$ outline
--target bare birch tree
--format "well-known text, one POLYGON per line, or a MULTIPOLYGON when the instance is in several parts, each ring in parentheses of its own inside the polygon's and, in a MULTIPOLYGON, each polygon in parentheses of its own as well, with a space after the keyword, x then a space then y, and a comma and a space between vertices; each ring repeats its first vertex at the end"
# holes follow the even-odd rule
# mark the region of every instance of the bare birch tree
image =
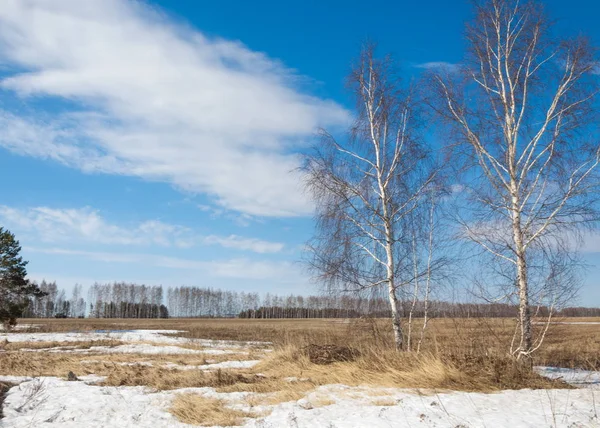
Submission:
POLYGON ((357 114, 355 122, 347 136, 338 138, 323 130, 320 143, 306 156, 305 169, 308 189, 316 202, 316 235, 309 245, 311 257, 310 263, 319 278, 331 291, 356 292, 385 288, 391 310, 395 345, 398 350, 403 349, 403 333, 401 325, 401 310, 398 297, 400 289, 427 273, 427 263, 420 264, 421 268, 415 273, 412 248, 414 235, 412 230, 418 222, 417 217, 427 211, 420 204, 431 189, 435 175, 430 167, 429 154, 418 135, 415 103, 410 89, 402 88, 389 58, 379 59, 375 57, 373 47, 367 47, 362 52, 349 77, 349 84, 355 94, 357 114))
POLYGON ((512 288, 508 294, 516 297, 519 305, 518 334, 511 351, 518 359, 529 358, 542 342, 544 331, 535 338, 532 326, 532 297, 536 297, 552 295, 554 301, 564 294, 572 283, 573 251, 582 227, 590 226, 597 217, 595 209, 599 182, 595 170, 599 162, 599 147, 594 122, 594 105, 598 87, 596 78, 597 64, 586 38, 567 40, 556 37, 540 3, 515 0, 486 0, 475 3, 475 20, 466 28, 469 53, 461 72, 434 76, 438 99, 443 100, 435 108, 455 126, 455 154, 469 166, 465 192, 470 208, 462 222, 463 236, 475 242, 498 262, 498 273, 507 278, 512 288))

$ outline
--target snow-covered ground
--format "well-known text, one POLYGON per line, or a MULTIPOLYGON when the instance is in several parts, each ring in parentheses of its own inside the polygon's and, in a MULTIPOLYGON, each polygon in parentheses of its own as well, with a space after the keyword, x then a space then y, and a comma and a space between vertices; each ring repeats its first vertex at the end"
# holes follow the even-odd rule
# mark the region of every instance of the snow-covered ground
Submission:
MULTIPOLYGON (((244 426, 258 428, 292 428, 435 427, 442 428, 509 427, 513 428, 536 427, 600 427, 598 417, 600 394, 592 390, 530 390, 508 391, 492 394, 455 392, 439 394, 417 393, 411 390, 352 387, 341 385, 327 385, 319 388, 301 400, 273 406, 270 415, 262 418, 248 419, 244 426), (322 405, 324 396, 334 404, 322 405)), ((218 394, 211 388, 203 388, 156 392, 143 387, 111 387, 95 386, 82 382, 70 382, 54 378, 40 378, 24 382, 10 390, 5 400, 3 427, 19 428, 32 427, 46 428, 55 427, 73 428, 118 427, 122 428, 137 427, 188 427, 173 418, 167 411, 173 397, 180 392, 193 392, 237 403, 236 407, 251 410, 243 404, 242 398, 250 393, 218 394)))
POLYGON ((596 371, 589 371, 577 369, 571 369, 551 367, 543 367, 541 366, 534 369, 543 376, 553 379, 559 379, 578 387, 584 387, 586 388, 600 390, 600 372, 596 371))
POLYGON ((181 344, 190 344, 212 348, 247 348, 253 346, 261 347, 271 345, 267 342, 249 342, 195 339, 172 336, 183 332, 178 330, 110 330, 108 331, 71 332, 49 333, 0 333, 0 341, 8 340, 10 342, 17 343, 26 342, 30 343, 49 342, 60 342, 101 341, 112 340, 126 342, 145 342, 176 345, 181 344))
POLYGON ((113 346, 92 346, 88 348, 77 348, 73 346, 50 348, 23 348, 19 351, 26 352, 72 353, 83 354, 94 354, 98 353, 115 354, 135 354, 148 355, 169 354, 173 355, 178 354, 208 354, 215 355, 234 354, 244 353, 244 351, 236 351, 229 349, 191 349, 170 345, 157 345, 141 343, 128 344, 113 346))
MULTIPOLYGON (((265 395, 247 392, 217 393, 213 388, 190 388, 168 391, 155 391, 147 387, 101 386, 103 377, 94 375, 80 376, 77 382, 51 377, 34 378, 4 375, 0 366, 0 381, 18 384, 9 390, 3 407, 4 417, 0 422, 1 428, 102 427, 188 427, 175 419, 168 411, 174 397, 182 393, 196 393, 223 400, 232 407, 262 415, 245 421, 245 427, 260 428, 318 428, 385 427, 488 428, 563 427, 567 428, 600 427, 600 373, 544 367, 535 368, 542 374, 552 378, 560 378, 579 387, 574 390, 532 390, 504 391, 492 394, 456 392, 436 393, 403 389, 330 385, 320 387, 299 400, 273 405, 250 406, 249 396, 256 395, 256 403, 265 395)), ((173 336, 177 330, 133 330, 127 331, 55 333, 0 333, 0 341, 31 343, 54 342, 57 347, 38 349, 22 349, 16 352, 54 352, 91 355, 78 362, 83 365, 101 362, 106 354, 126 353, 140 356, 140 361, 116 363, 123 365, 155 366, 177 370, 248 369, 261 360, 243 360, 244 354, 263 355, 268 344, 261 342, 232 342, 182 338, 173 336), (207 360, 204 365, 186 365, 178 360, 177 354, 197 354, 222 355, 220 362, 207 360), (118 346, 92 346, 88 348, 66 346, 66 342, 98 341, 107 339, 118 341, 118 346), (163 355, 174 355, 172 362, 164 359, 163 355), (160 354, 162 359, 146 361, 160 354)), ((290 383, 299 379, 289 378, 290 383)))

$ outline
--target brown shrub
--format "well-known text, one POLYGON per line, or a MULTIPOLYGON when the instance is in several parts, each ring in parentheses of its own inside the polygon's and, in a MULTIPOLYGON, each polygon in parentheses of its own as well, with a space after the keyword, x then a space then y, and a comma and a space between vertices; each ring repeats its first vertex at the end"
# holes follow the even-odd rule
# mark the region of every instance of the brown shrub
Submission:
POLYGON ((324 365, 336 362, 350 361, 354 361, 359 354, 356 350, 349 347, 346 347, 334 345, 321 345, 311 344, 301 349, 308 357, 311 362, 315 364, 320 364, 324 365))

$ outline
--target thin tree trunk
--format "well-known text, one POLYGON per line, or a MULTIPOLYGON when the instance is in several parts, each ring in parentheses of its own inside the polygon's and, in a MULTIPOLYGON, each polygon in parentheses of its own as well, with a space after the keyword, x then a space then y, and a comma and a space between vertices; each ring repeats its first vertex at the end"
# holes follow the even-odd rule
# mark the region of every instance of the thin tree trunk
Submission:
POLYGON ((390 304, 392 313, 392 325, 394 334, 395 346, 397 351, 403 350, 403 337, 401 323, 401 319, 400 314, 398 308, 398 301, 396 295, 393 279, 389 283, 388 287, 390 304))
MULTIPOLYGON (((529 303, 529 296, 527 272, 526 250, 523 241, 523 236, 521 226, 521 218, 519 210, 515 208, 513 212, 512 220, 513 226, 513 237, 515 244, 517 275, 517 283, 519 298, 519 322, 521 333, 520 343, 518 351, 517 359, 521 359, 524 356, 529 358, 532 348, 532 334, 531 315, 529 303)), ((513 196, 513 206, 518 208, 518 199, 513 196)))

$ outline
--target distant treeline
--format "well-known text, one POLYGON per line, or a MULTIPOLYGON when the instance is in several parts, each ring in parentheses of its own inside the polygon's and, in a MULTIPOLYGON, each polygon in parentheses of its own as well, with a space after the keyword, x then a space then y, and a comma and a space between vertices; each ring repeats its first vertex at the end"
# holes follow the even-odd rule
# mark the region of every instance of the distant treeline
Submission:
MULTIPOLYGON (((87 302, 82 296, 82 288, 79 284, 74 287, 71 298, 67 298, 64 290, 60 290, 55 282, 42 281, 39 285, 46 295, 31 300, 23 317, 40 318, 59 317, 124 318, 157 318, 182 317, 274 319, 279 318, 333 318, 390 317, 386 298, 342 295, 338 296, 306 296, 296 295, 282 296, 268 293, 264 295, 199 287, 181 287, 167 288, 165 297, 163 286, 148 286, 128 283, 96 284, 90 287, 87 302)), ((456 303, 441 301, 430 301, 427 306, 428 317, 435 318, 515 317, 518 306, 498 303, 456 303)), ((584 317, 600 317, 600 308, 570 307, 555 311, 555 316, 584 317)), ((407 316, 412 309, 413 317, 423 317, 426 305, 422 302, 402 301, 402 316, 407 316)), ((535 314, 539 316, 548 316, 549 308, 542 307, 535 314)))

